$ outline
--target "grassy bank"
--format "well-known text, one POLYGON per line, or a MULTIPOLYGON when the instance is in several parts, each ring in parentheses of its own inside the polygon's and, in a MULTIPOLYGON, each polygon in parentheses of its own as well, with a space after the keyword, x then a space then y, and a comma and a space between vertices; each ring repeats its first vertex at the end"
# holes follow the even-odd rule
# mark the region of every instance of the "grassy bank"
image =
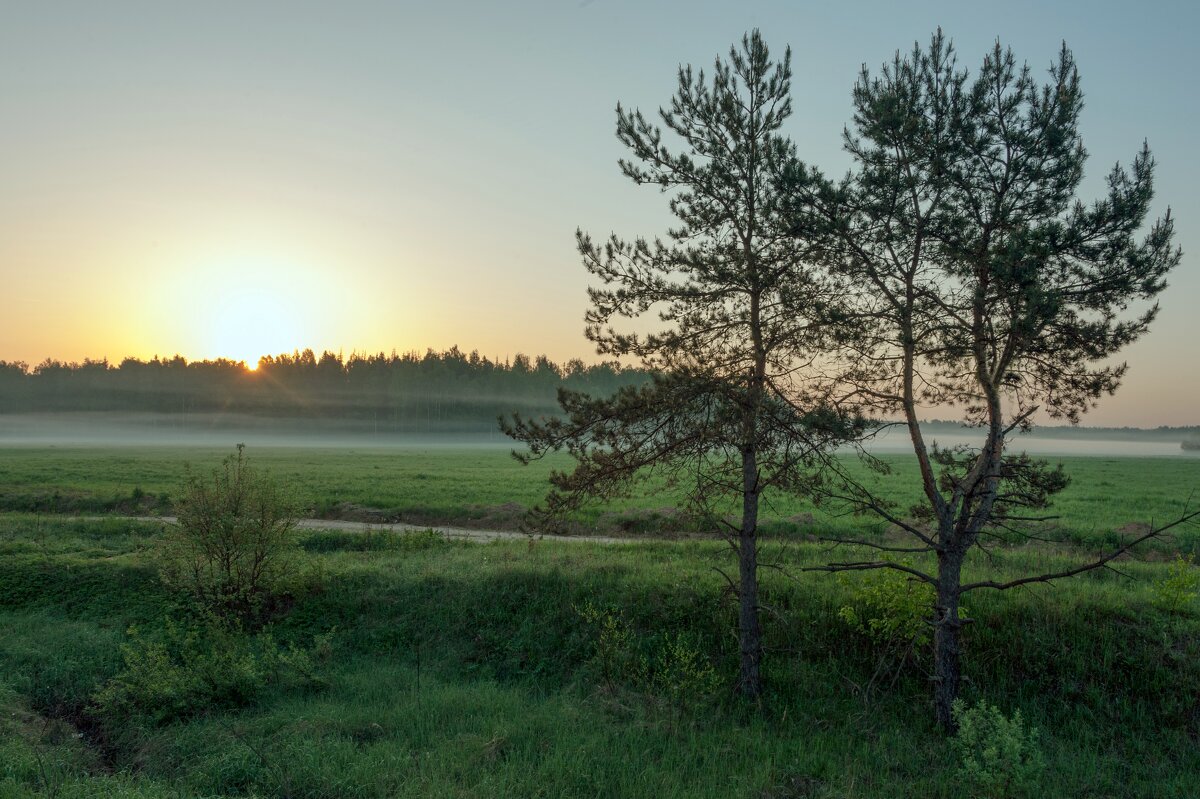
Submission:
MULTIPOLYGON (((519 796, 804 797, 957 797, 956 769, 931 721, 923 650, 910 659, 890 656, 839 618, 839 609, 857 601, 854 580, 764 571, 764 599, 769 606, 767 696, 760 708, 732 699, 727 685, 735 671, 734 612, 715 567, 728 558, 721 546, 702 542, 648 543, 627 547, 510 542, 483 545, 444 541, 436 536, 377 537, 366 551, 356 534, 313 533, 301 541, 306 559, 323 574, 321 591, 302 597, 270 630, 276 641, 309 647, 315 636, 328 636, 319 687, 272 684, 245 701, 156 724, 98 718, 93 697, 120 670, 131 624, 150 636, 181 611, 159 583, 150 560, 160 530, 154 525, 9 515, 0 517, 0 796, 115 796, 470 797, 519 796), (603 633, 605 619, 622 632, 615 642, 603 633)), ((967 698, 982 698, 1039 726, 1047 765, 1038 792, 1069 797, 1191 797, 1200 792, 1200 618, 1194 605, 1170 613, 1156 600, 1166 565, 1126 561, 1119 574, 1099 573, 1054 587, 969 596, 967 698)), ((1001 576, 1075 559, 1071 551, 1024 548, 1002 552, 975 573, 1001 576)), ((815 544, 769 547, 763 558, 792 572, 825 556, 815 544)))

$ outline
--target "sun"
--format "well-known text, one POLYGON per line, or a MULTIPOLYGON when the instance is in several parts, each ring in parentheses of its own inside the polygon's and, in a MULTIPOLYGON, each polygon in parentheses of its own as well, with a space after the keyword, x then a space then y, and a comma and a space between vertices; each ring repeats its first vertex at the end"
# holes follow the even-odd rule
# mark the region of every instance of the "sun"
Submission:
POLYGON ((258 359, 310 348, 316 350, 335 341, 345 324, 348 310, 354 306, 348 301, 345 287, 334 278, 335 270, 314 268, 310 259, 249 251, 241 255, 203 254, 185 260, 176 270, 168 293, 172 299, 163 303, 170 325, 181 332, 181 349, 194 358, 224 359, 245 363, 247 372, 260 371, 258 359))
POLYGON ((208 336, 212 350, 224 356, 256 364, 260 356, 293 350, 303 339, 302 320, 295 303, 269 290, 248 291, 241 290, 224 292, 217 297, 210 310, 208 336))
POLYGON ((232 269, 210 270, 208 283, 196 303, 197 326, 204 340, 203 349, 214 356, 244 361, 250 371, 256 370, 260 356, 279 354, 308 346, 314 331, 314 322, 317 318, 313 288, 282 269, 272 270, 247 266, 236 275, 232 269))

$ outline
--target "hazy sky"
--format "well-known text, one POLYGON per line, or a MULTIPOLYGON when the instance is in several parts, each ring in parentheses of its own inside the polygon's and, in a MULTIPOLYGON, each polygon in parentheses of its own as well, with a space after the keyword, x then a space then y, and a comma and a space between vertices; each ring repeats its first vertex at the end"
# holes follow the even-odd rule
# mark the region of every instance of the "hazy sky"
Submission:
POLYGON ((850 164, 840 148, 840 131, 850 118, 849 92, 861 63, 876 66, 941 25, 954 40, 963 63, 975 66, 997 37, 1043 74, 1064 38, 1077 56, 1087 98, 1081 129, 1091 157, 1084 197, 1096 196, 1113 162, 1128 162, 1147 138, 1158 162, 1157 212, 1173 207, 1185 260, 1166 291, 1154 331, 1125 354, 1132 367, 1126 387, 1087 418, 1087 424, 1194 424, 1200 422, 1200 280, 1192 254, 1200 254, 1200 169, 1194 132, 1200 127, 1194 35, 1200 16, 1192 3, 650 2, 617 1, 312 3, 0 2, 0 264, 5 300, 0 320, 0 360, 167 355, 241 358, 305 347, 368 351, 460 347, 500 358, 519 352, 591 357, 581 326, 588 278, 573 250, 573 231, 659 234, 669 221, 661 195, 623 180, 614 164, 623 151, 613 135, 616 102, 654 110, 672 94, 679 62, 708 66, 748 29, 758 26, 773 49, 793 48, 795 115, 788 128, 805 160, 838 174, 850 164))

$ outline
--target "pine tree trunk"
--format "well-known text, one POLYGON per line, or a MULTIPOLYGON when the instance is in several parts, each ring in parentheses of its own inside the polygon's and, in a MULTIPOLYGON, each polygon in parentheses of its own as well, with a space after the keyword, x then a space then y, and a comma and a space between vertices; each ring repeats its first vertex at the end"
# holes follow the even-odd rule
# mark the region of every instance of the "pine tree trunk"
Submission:
POLYGON ((739 622, 740 674, 738 687, 741 694, 748 698, 758 697, 762 692, 761 664, 762 656, 762 633, 758 611, 757 552, 757 526, 758 504, 757 465, 755 451, 751 448, 743 451, 743 512, 738 544, 739 562, 739 622))
POLYGON ((948 735, 956 731, 951 708, 958 695, 961 679, 961 664, 960 637, 962 622, 959 616, 959 589, 963 556, 954 553, 946 554, 939 554, 939 568, 936 605, 937 617, 934 634, 934 697, 936 718, 938 723, 948 735))

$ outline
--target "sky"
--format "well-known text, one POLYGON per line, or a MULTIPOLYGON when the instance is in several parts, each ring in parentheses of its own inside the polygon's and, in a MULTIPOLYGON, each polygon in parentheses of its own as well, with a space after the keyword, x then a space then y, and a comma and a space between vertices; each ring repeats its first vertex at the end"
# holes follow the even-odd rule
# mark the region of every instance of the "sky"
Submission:
POLYGON ((1172 209, 1185 259, 1171 278, 1152 332, 1123 353, 1131 368, 1125 386, 1086 418, 1087 425, 1200 424, 1199 312, 1200 168, 1192 133, 1200 127, 1194 36, 1200 13, 1192 3, 1066 2, 664 2, 613 0, 474 2, 20 2, 0 0, 0 326, 0 361, 155 356, 246 359, 301 348, 367 352, 459 348, 503 359, 519 353, 595 358, 582 332, 589 280, 573 247, 577 226, 599 236, 660 235, 671 222, 663 195, 622 178, 615 163, 624 153, 614 135, 616 102, 652 111, 669 101, 679 63, 708 67, 748 30, 758 27, 775 53, 792 46, 794 115, 786 128, 803 159, 835 175, 851 166, 840 142, 851 113, 850 90, 863 63, 872 68, 941 27, 954 40, 962 64, 974 67, 998 38, 1043 76, 1064 39, 1076 55, 1087 99, 1080 130, 1091 157, 1081 197, 1097 197, 1114 162, 1128 163, 1147 139, 1158 163, 1155 214, 1172 209))

